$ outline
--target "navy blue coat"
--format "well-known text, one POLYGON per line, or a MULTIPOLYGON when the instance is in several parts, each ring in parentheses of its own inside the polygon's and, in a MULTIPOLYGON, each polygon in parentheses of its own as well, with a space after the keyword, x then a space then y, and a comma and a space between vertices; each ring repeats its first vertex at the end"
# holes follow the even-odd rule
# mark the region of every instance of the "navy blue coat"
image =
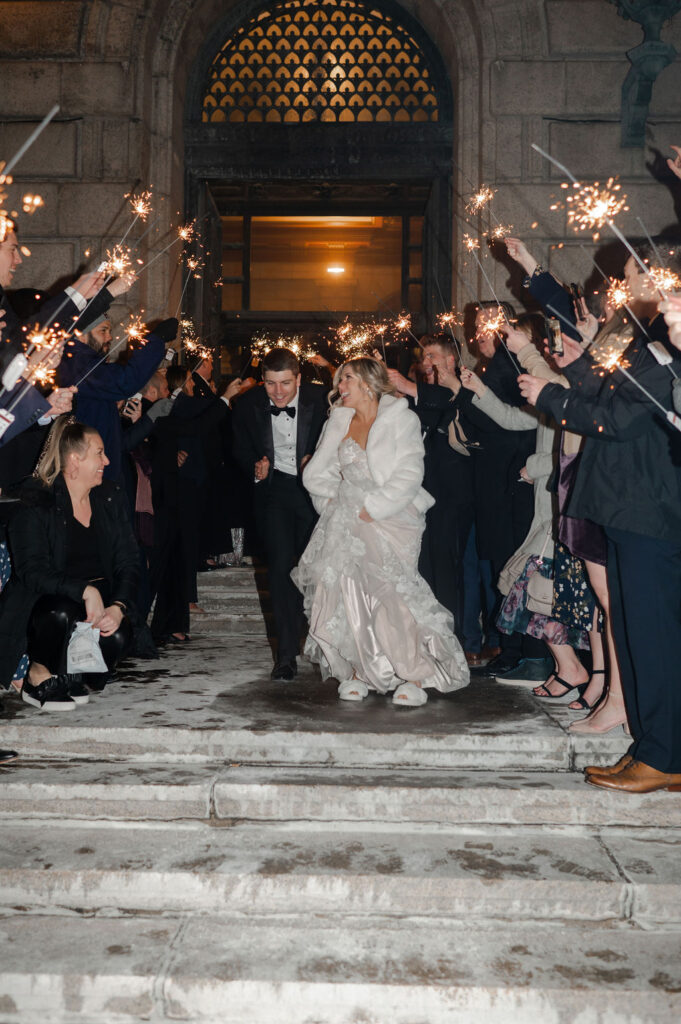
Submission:
MULTIPOLYGON (((121 476, 122 452, 122 428, 116 403, 120 400, 126 400, 144 387, 163 359, 165 348, 164 339, 150 332, 143 347, 134 352, 126 364, 102 362, 79 387, 74 409, 78 420, 96 429, 102 438, 106 454, 111 464, 105 469, 105 477, 119 481, 121 476)), ((57 375, 60 388, 78 383, 84 375, 102 359, 101 355, 81 341, 73 340, 68 343, 57 375)))

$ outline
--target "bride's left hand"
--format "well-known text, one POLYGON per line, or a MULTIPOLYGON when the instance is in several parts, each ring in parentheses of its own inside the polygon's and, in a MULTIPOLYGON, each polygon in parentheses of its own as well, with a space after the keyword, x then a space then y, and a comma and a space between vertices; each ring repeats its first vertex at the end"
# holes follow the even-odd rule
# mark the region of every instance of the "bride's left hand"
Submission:
POLYGON ((359 518, 365 522, 373 522, 373 518, 369 514, 363 506, 359 514, 359 518))

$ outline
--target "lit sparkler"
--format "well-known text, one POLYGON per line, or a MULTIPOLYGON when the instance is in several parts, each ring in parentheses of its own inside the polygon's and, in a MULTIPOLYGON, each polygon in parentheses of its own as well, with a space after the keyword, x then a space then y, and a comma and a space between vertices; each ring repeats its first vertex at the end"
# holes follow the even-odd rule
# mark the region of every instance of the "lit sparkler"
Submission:
POLYGON ((407 313, 402 313, 395 319, 394 327, 396 331, 409 331, 411 334, 411 315, 407 313))
POLYGON ((483 308, 478 311, 483 316, 483 322, 478 328, 477 333, 481 336, 487 338, 491 338, 499 334, 505 327, 507 323, 507 318, 502 306, 498 305, 495 313, 489 308, 483 308))
POLYGON ((478 239, 473 237, 469 234, 464 234, 463 239, 463 244, 467 251, 473 253, 480 248, 480 243, 478 239))
POLYGON ((193 221, 185 225, 180 226, 178 230, 178 237, 185 243, 191 240, 194 234, 195 226, 193 221))
POLYGON ((626 306, 631 302, 633 298, 626 282, 622 280, 611 278, 609 286, 606 292, 606 300, 609 306, 615 310, 626 306))
POLYGON ((147 328, 140 315, 133 315, 130 321, 124 328, 130 342, 142 344, 146 340, 147 328))
POLYGON ((455 310, 450 310, 437 315, 437 320, 439 327, 443 330, 448 329, 452 329, 456 326, 463 326, 463 317, 455 310))
POLYGON ((681 278, 669 268, 658 266, 649 268, 649 274, 651 282, 664 298, 667 297, 666 293, 681 290, 681 278))
POLYGON ((471 196, 467 202, 465 207, 468 213, 473 214, 480 213, 484 208, 494 197, 497 191, 484 184, 479 187, 478 191, 471 196))
POLYGON ((568 211, 568 224, 578 231, 591 230, 594 241, 598 239, 600 229, 606 225, 610 226, 615 217, 622 211, 628 211, 627 198, 621 191, 621 186, 611 176, 603 187, 598 181, 591 185, 580 186, 575 184, 576 191, 567 197, 568 211))
POLYGON ((137 195, 133 195, 130 199, 130 203, 132 211, 135 215, 135 219, 140 218, 145 222, 152 209, 151 201, 153 197, 151 189, 137 195))
POLYGON ((132 272, 132 261, 129 248, 117 243, 111 250, 106 250, 106 259, 102 264, 101 269, 108 277, 122 277, 132 272))
POLYGON ((495 241, 501 241, 510 236, 513 230, 513 225, 510 224, 506 225, 499 223, 488 233, 488 239, 495 241))

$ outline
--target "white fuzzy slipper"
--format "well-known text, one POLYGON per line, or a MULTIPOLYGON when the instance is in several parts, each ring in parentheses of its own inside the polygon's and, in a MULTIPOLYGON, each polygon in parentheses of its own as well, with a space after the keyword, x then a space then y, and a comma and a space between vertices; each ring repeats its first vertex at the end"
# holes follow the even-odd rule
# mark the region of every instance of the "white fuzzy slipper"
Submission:
POLYGON ((422 688, 411 682, 405 682, 396 688, 393 695, 392 703, 398 706, 415 707, 424 705, 428 699, 426 691, 422 688))
POLYGON ((338 694, 340 699, 350 701, 360 701, 367 697, 369 692, 368 686, 362 680, 352 679, 341 682, 338 689, 338 694))

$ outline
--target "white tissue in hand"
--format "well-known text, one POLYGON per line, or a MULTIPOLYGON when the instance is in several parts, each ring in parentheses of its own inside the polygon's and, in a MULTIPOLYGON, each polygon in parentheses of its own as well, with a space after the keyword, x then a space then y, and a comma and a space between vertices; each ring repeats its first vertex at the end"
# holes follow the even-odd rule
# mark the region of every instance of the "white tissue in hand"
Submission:
POLYGON ((104 672, 108 670, 99 645, 100 630, 86 622, 77 622, 69 642, 67 653, 67 674, 84 673, 95 673, 104 672))

